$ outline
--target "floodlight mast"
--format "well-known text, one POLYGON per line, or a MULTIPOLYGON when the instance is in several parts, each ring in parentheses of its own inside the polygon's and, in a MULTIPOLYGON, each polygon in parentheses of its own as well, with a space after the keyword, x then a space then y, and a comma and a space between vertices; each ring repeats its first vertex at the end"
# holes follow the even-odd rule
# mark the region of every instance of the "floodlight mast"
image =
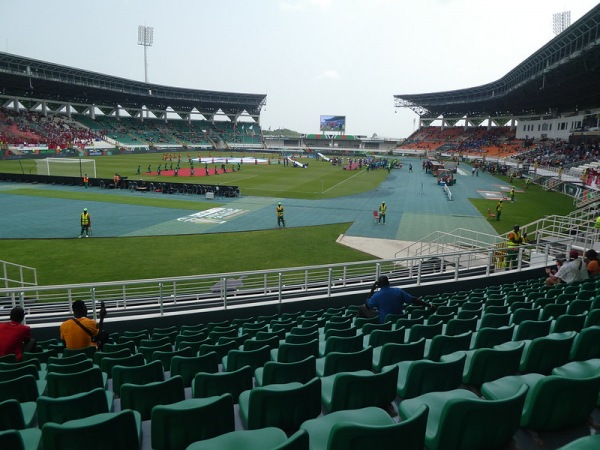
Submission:
POLYGON ((148 83, 147 52, 147 47, 152 46, 153 42, 153 27, 149 27, 140 25, 138 27, 138 45, 142 45, 144 48, 144 56, 145 78, 145 83, 148 83))
POLYGON ((571 11, 565 11, 563 12, 553 14, 553 34, 558 35, 571 25, 571 11))

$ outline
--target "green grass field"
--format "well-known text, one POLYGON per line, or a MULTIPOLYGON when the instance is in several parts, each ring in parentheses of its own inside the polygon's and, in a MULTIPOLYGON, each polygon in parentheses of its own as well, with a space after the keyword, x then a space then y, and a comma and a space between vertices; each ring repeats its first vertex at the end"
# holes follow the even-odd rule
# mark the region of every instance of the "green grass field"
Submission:
MULTIPOLYGON (((244 196, 257 196, 312 199, 332 198, 364 192, 375 188, 386 177, 387 172, 383 170, 370 172, 367 177, 362 171, 345 171, 326 162, 308 158, 298 158, 300 162, 309 164, 310 170, 278 164, 275 157, 270 164, 243 164, 240 171, 235 172, 208 177, 179 177, 151 176, 145 173, 149 164, 155 171, 160 163, 164 168, 165 163, 162 159, 162 153, 153 153, 94 157, 85 159, 96 159, 97 178, 112 178, 117 173, 131 180, 160 181, 203 184, 232 185, 239 186, 244 196), (141 167, 141 175, 136 174, 138 165, 141 167)), ((0 173, 16 173, 37 174, 36 162, 32 160, 0 161, 0 173)), ((229 156, 241 157, 241 153, 205 152, 191 152, 192 157, 200 156, 203 160, 208 157, 229 156)), ((268 159, 273 158, 273 154, 248 153, 244 156, 268 159)), ((181 168, 189 168, 187 153, 182 153, 181 168)), ((71 170, 77 174, 79 170, 77 163, 71 170)), ((204 167, 204 164, 195 163, 195 168, 204 167)), ((231 169, 231 164, 226 164, 227 170, 231 169)), ((210 169, 215 165, 209 164, 210 169)))
MULTIPOLYGON (((37 268, 40 285, 150 278, 303 266, 369 260, 374 258, 336 243, 337 236, 346 232, 349 223, 322 226, 268 230, 239 233, 222 233, 202 235, 113 238, 86 241, 86 251, 83 255, 78 240, 68 239, 42 239, 28 240, 8 239, 0 241, 1 259, 37 268)), ((307 159, 311 169, 285 167, 279 164, 263 165, 243 165, 242 170, 218 176, 193 178, 196 183, 239 185, 245 196, 261 196, 314 199, 351 195, 376 188, 387 175, 387 171, 345 171, 328 163, 307 159)), ((553 192, 546 192, 539 186, 531 185, 526 194, 517 195, 515 204, 505 203, 505 212, 510 208, 511 221, 490 221, 499 234, 510 230, 515 223, 526 224, 548 214, 566 214, 573 209, 572 198, 553 192)), ((198 209, 198 204, 170 198, 160 199, 115 196, 95 190, 86 192, 50 191, 43 189, 24 189, 20 194, 135 204, 159 207, 169 207, 198 209)), ((131 179, 158 180, 162 178, 135 175, 138 164, 145 169, 150 163, 155 168, 161 162, 161 154, 123 155, 96 158, 98 175, 107 179, 118 173, 131 179)), ((18 161, 0 161, 0 172, 25 173, 35 169, 35 163, 24 159, 20 165, 18 161)), ((496 203, 481 199, 471 199, 482 215, 487 216, 487 208, 494 210, 496 203)), ((515 186, 523 188, 524 184, 518 179, 515 186)), ((217 203, 206 203, 207 207, 214 207, 217 203)), ((169 183, 177 180, 173 177, 168 177, 169 183)), ((179 182, 190 182, 180 177, 179 182)))

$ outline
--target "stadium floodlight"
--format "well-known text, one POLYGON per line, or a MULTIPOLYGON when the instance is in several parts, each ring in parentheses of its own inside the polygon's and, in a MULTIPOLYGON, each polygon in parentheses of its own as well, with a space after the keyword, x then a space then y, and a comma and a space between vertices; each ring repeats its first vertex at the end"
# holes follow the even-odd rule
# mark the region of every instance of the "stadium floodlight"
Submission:
POLYGON ((144 56, 145 78, 145 82, 148 83, 147 58, 147 47, 152 46, 153 42, 153 27, 149 27, 140 25, 138 27, 138 45, 142 45, 144 48, 144 56))
POLYGON ((571 11, 565 11, 563 12, 553 14, 553 34, 558 35, 571 25, 571 11))

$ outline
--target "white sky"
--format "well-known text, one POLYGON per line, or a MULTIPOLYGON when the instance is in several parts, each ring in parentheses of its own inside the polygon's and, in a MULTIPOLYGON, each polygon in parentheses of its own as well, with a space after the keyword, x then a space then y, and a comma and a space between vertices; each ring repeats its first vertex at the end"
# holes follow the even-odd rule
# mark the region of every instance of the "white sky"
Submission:
POLYGON ((472 87, 497 80, 554 37, 552 30, 552 14, 570 9, 572 24, 598 3, 591 0, 506 0, 499 2, 484 0, 51 0, 0 0, 0 50, 18 55, 140 81, 144 80, 143 47, 137 45, 138 25, 154 26, 154 45, 148 49, 148 76, 151 83, 197 89, 267 94, 267 106, 260 116, 263 129, 287 128, 304 133, 318 133, 320 115, 347 115, 346 133, 406 138, 414 129, 417 116, 408 109, 394 109, 393 94, 416 94, 472 87))

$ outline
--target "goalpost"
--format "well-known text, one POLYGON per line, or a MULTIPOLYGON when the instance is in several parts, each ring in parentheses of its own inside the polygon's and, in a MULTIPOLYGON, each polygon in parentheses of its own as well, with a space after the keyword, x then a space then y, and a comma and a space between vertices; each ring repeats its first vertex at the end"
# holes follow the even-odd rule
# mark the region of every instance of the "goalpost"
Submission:
POLYGON ((92 159, 68 158, 47 158, 36 160, 37 175, 62 176, 80 177, 86 174, 91 178, 96 178, 96 161, 92 159))

